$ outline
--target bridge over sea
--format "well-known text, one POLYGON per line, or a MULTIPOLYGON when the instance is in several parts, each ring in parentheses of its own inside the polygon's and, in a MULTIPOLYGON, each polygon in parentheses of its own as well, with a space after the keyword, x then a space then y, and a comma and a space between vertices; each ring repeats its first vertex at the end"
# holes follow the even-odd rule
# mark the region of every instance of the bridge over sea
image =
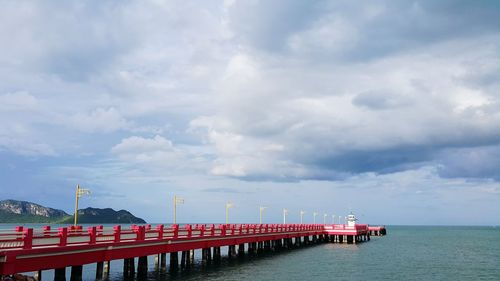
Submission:
POLYGON ((154 256, 156 269, 167 271, 167 254, 169 254, 169 270, 173 272, 191 267, 194 263, 194 250, 201 250, 201 263, 206 264, 221 261, 221 247, 228 247, 227 257, 230 259, 272 251, 280 251, 320 243, 344 243, 353 244, 369 241, 371 235, 385 235, 385 228, 381 226, 371 226, 364 224, 347 225, 341 224, 221 224, 217 225, 195 224, 180 225, 176 224, 166 226, 161 224, 155 226, 149 225, 133 225, 123 229, 119 224, 113 227, 93 226, 84 229, 80 226, 63 227, 55 230, 48 226, 38 229, 18 227, 14 230, 0 230, 0 280, 9 275, 27 272, 36 272, 35 277, 41 281, 43 270, 54 270, 54 280, 66 280, 66 268, 71 267, 70 280, 82 280, 83 264, 96 264, 96 280, 103 280, 109 274, 110 260, 123 260, 123 277, 132 277, 137 274, 138 280, 147 275, 148 269, 148 257, 154 256))

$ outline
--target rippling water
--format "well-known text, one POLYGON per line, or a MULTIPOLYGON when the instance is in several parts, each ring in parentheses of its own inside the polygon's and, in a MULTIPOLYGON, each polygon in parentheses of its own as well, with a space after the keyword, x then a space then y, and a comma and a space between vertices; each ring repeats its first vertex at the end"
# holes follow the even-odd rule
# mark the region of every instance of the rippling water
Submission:
MULTIPOLYGON (((152 264, 153 260, 150 256, 151 270, 148 275, 148 280, 314 280, 500 280, 500 227, 459 227, 393 226, 388 228, 388 235, 384 237, 373 237, 370 242, 356 245, 332 244, 324 244, 266 255, 267 256, 231 261, 224 258, 220 265, 203 268, 198 262, 189 272, 180 272, 175 275, 154 272, 152 264)), ((123 280, 123 261, 114 261, 111 265, 110 281, 123 280)), ((95 265, 84 266, 85 280, 92 280, 95 275, 95 265)), ((52 280, 51 272, 44 273, 44 280, 52 280)))

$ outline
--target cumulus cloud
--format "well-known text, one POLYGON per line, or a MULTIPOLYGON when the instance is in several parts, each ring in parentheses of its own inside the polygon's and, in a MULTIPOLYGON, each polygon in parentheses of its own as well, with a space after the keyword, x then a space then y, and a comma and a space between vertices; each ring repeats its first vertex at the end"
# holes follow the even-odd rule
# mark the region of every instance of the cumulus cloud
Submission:
POLYGON ((434 3, 422 1, 404 1, 396 3, 380 0, 361 6, 351 1, 251 1, 247 2, 233 1, 199 5, 182 2, 109 3, 104 5, 84 4, 70 1, 62 5, 34 3, 2 3, 0 33, 6 44, 1 45, 0 87, 0 112, 4 121, 3 150, 20 150, 30 144, 43 154, 87 154, 91 150, 111 152, 117 158, 127 162, 146 162, 163 167, 164 159, 191 164, 189 157, 211 174, 253 180, 343 179, 361 173, 390 173, 431 165, 442 167, 441 175, 445 177, 471 176, 480 174, 451 164, 450 151, 472 151, 495 150, 500 140, 498 89, 499 33, 498 10, 493 3, 455 5, 453 1, 434 3))
POLYGON ((169 175, 173 173, 191 173, 194 171, 202 172, 206 167, 204 154, 188 146, 175 146, 172 141, 161 136, 157 135, 152 138, 147 138, 139 136, 133 136, 123 139, 111 148, 111 152, 117 157, 121 165, 125 165, 133 169, 140 170, 142 175, 147 175, 158 176, 169 175))
MULTIPOLYGON (((337 179, 346 175, 366 172, 389 173, 438 163, 441 152, 448 147, 478 147, 500 142, 497 88, 498 83, 485 85, 469 84, 470 79, 477 81, 481 79, 470 75, 480 68, 482 77, 489 77, 498 71, 489 62, 498 59, 500 53, 494 43, 499 35, 494 30, 495 23, 480 23, 488 30, 470 37, 475 27, 465 28, 462 33, 449 34, 449 29, 462 23, 456 15, 436 35, 430 26, 413 27, 395 24, 404 18, 389 14, 394 8, 378 3, 361 11, 361 19, 336 12, 338 5, 332 5, 307 24, 289 29, 283 34, 291 49, 270 48, 257 42, 266 38, 256 38, 250 33, 240 32, 241 37, 247 35, 252 47, 235 55, 229 60, 224 74, 216 86, 217 114, 196 119, 190 124, 194 128, 206 127, 206 138, 217 150, 212 173, 247 178, 307 178, 311 177, 337 179), (380 31, 381 23, 388 31, 384 38, 389 44, 372 52, 371 47, 379 43, 367 41, 380 31), (420 33, 415 42, 402 35, 406 31, 420 33), (341 33, 347 25, 346 37, 356 35, 347 40, 341 33), (265 150, 269 146, 281 148, 271 152, 265 150), (399 45, 391 39, 406 40, 399 45), (334 40, 330 44, 324 38, 334 40), (333 35, 327 32, 341 32, 333 35)), ((420 22, 425 17, 435 22, 436 16, 444 12, 442 6, 433 7, 417 2, 402 11, 420 22)), ((481 18, 472 17, 467 19, 473 24, 481 18)), ((354 12, 347 7, 347 14, 354 12)))

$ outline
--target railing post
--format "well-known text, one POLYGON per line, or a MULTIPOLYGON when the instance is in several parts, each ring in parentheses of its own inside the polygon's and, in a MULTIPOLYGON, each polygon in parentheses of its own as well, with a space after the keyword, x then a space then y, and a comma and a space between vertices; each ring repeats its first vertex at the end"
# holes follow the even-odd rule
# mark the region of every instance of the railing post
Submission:
POLYGON ((96 243, 97 229, 95 226, 91 226, 93 227, 88 227, 89 240, 89 244, 94 244, 96 243))
POLYGON ((156 230, 157 228, 158 235, 158 239, 161 239, 159 240, 163 239, 164 229, 164 225, 162 224, 158 225, 157 224, 156 230))
POLYGON ((227 225, 223 224, 221 226, 220 224, 221 236, 226 236, 226 226, 227 225))
POLYGON ((265 224, 265 233, 268 233, 269 229, 269 225, 267 224, 265 224))
POLYGON ((210 227, 211 227, 210 235, 213 236, 215 235, 215 225, 213 224, 212 223, 210 227))
POLYGON ((231 227, 231 235, 235 235, 236 227, 237 226, 233 224, 231 227))
POLYGON ((29 229, 24 229, 23 242, 23 248, 26 249, 31 249, 33 244, 33 229, 31 228, 27 228, 29 229))
POLYGON ((203 237, 205 234, 205 229, 206 229, 205 225, 201 225, 200 232, 200 237, 203 237))
POLYGON ((91 226, 93 227, 88 227, 89 240, 89 244, 94 244, 96 243, 97 229, 95 226, 91 226))
POLYGON ((189 224, 185 226, 187 231, 187 237, 190 238, 192 237, 192 226, 189 224))
POLYGON ((173 229, 173 237, 174 239, 178 238, 179 230, 179 226, 178 224, 174 224, 172 225, 173 229))
POLYGON ((51 226, 47 226, 49 225, 45 226, 42 227, 44 236, 49 236, 49 234, 50 236, 51 226))
POLYGON ((60 246, 66 246, 67 244, 68 229, 65 227, 58 229, 58 235, 60 240, 59 245, 60 246))
POLYGON ((121 238, 121 226, 119 225, 117 225, 113 227, 114 233, 114 242, 120 242, 121 238))
POLYGON ((134 231, 136 232, 137 236, 136 240, 138 241, 142 241, 145 240, 145 226, 137 226, 135 230, 134 231))

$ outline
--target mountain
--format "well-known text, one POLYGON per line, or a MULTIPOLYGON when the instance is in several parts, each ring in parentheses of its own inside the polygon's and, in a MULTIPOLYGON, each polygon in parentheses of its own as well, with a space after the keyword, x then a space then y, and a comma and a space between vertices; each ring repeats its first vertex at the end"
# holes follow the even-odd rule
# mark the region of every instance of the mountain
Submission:
POLYGON ((0 223, 27 223, 31 222, 38 223, 46 223, 58 221, 64 218, 69 216, 67 213, 61 210, 45 207, 31 202, 12 200, 2 200, 0 203, 0 223))
MULTIPOLYGON (((147 223, 142 219, 136 217, 126 210, 122 210, 116 211, 110 208, 106 208, 102 209, 88 207, 90 208, 82 209, 78 210, 78 223, 122 223, 126 224, 131 223, 138 223, 136 224, 147 223)), ((72 222, 74 216, 70 216, 69 220, 64 220, 63 223, 67 223, 72 222)))
MULTIPOLYGON (((74 217, 61 210, 50 208, 30 202, 13 200, 2 200, 0 203, 0 223, 62 223, 60 224, 72 223, 74 217)), ((136 217, 126 210, 122 210, 116 211, 110 208, 106 208, 102 209, 89 207, 89 208, 78 210, 78 223, 97 223, 146 223, 143 219, 136 217)))

